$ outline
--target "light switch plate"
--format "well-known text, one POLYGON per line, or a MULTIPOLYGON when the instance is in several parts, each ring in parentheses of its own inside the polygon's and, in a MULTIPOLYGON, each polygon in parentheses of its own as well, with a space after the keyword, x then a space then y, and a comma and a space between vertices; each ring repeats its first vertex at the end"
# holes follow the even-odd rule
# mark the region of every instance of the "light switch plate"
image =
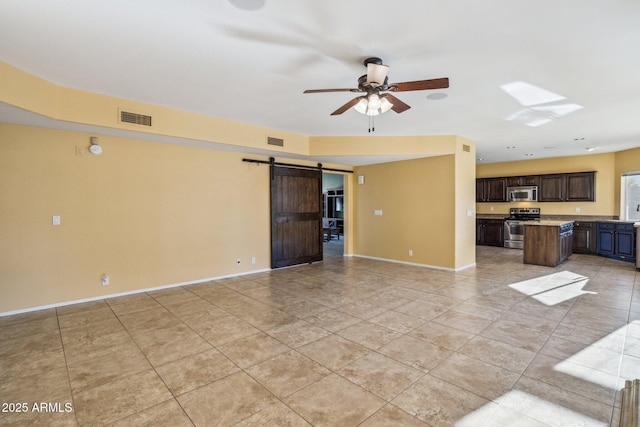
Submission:
POLYGON ((58 215, 52 217, 52 224, 55 225, 59 225, 61 224, 61 220, 60 216, 56 216, 58 215))
POLYGON ((374 215, 378 216, 382 216, 383 212, 382 210, 374 210, 374 215))

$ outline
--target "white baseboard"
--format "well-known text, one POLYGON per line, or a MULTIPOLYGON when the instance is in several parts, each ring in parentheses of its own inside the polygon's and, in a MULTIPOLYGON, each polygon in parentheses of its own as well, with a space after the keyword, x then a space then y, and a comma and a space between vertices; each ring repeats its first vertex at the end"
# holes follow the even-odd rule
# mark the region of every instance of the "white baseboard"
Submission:
POLYGON ((54 308, 106 299, 155 291, 177 287, 190 285, 228 278, 237 277, 264 272, 272 270, 270 269, 263 269, 237 274, 233 274, 195 280, 191 281, 140 289, 119 293, 99 296, 76 300, 69 301, 34 307, 6 312, 0 312, 0 317, 26 313, 36 311, 47 309, 54 308))
POLYGON ((467 269, 476 267, 476 262, 462 267, 456 268, 450 268, 439 266, 417 263, 403 261, 391 259, 383 258, 369 256, 363 255, 353 254, 349 256, 355 257, 375 260, 394 263, 413 266, 452 272, 458 272, 467 269))

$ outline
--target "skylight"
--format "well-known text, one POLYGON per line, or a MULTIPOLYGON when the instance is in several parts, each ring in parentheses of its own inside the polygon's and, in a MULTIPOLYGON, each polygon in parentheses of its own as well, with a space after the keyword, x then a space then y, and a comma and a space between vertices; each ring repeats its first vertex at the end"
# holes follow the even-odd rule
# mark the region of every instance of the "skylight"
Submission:
POLYGON ((583 106, 573 103, 557 103, 566 100, 566 97, 554 93, 526 82, 518 81, 499 86, 503 90, 521 104, 524 108, 515 112, 507 117, 506 120, 520 123, 532 127, 540 126, 584 108, 583 106))

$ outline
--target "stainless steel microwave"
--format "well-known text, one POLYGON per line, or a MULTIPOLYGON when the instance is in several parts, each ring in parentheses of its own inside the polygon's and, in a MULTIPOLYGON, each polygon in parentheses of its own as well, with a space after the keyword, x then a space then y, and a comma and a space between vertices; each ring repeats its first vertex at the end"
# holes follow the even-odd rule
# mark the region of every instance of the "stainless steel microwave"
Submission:
POLYGON ((517 187, 508 187, 507 192, 508 200, 512 202, 523 201, 538 201, 538 186, 519 186, 517 187))

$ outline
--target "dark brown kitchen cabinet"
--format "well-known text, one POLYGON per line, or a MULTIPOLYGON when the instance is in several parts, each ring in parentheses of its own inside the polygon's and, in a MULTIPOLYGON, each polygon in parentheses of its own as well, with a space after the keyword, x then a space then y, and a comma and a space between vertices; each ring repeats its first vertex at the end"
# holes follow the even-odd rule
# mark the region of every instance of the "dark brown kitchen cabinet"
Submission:
POLYGON ((581 172, 577 173, 553 174, 540 176, 539 197, 539 202, 567 202, 590 201, 595 201, 595 172, 581 172))
POLYGON ((506 187, 507 189, 506 178, 485 178, 476 180, 476 202, 507 202, 506 187))
POLYGON ((500 247, 504 246, 504 234, 503 219, 476 219, 477 231, 476 235, 477 245, 501 246, 500 247))
POLYGON ((476 202, 508 202, 506 191, 507 187, 520 186, 538 186, 538 202, 572 202, 595 201, 595 172, 563 173, 554 174, 519 176, 490 178, 476 178, 476 202))
POLYGON ((572 242, 573 222, 568 222, 558 225, 530 225, 525 223, 525 228, 523 258, 523 263, 553 267, 567 260, 572 252, 572 242))
POLYGON ((508 177, 506 178, 507 182, 507 187, 522 186, 539 186, 539 175, 531 175, 529 176, 524 176, 508 177))
POLYGON ((484 202, 485 193, 484 190, 484 179, 476 179, 476 202, 484 202))
POLYGON ((573 234, 573 252, 581 254, 597 254, 596 237, 597 234, 596 229, 596 222, 577 221, 574 223, 573 234))
POLYGON ((595 172, 585 172, 583 173, 574 173, 566 174, 565 181, 566 179, 566 193, 564 201, 570 202, 575 201, 595 201, 595 172))
POLYGON ((540 178, 539 195, 538 200, 541 202, 555 202, 564 201, 565 193, 565 174, 553 174, 549 175, 541 175, 540 178))

